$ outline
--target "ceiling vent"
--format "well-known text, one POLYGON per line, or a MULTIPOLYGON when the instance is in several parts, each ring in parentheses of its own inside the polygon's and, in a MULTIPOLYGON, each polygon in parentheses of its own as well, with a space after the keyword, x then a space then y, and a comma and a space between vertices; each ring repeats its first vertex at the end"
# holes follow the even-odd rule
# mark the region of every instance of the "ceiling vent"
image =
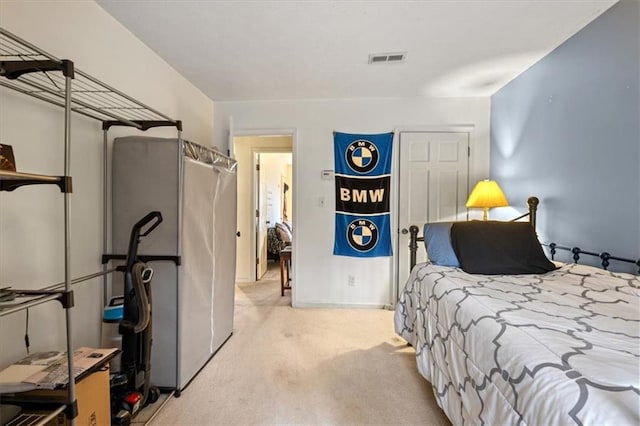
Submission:
POLYGON ((370 54, 368 64, 384 63, 397 63, 404 62, 406 56, 406 52, 395 52, 393 53, 370 54))

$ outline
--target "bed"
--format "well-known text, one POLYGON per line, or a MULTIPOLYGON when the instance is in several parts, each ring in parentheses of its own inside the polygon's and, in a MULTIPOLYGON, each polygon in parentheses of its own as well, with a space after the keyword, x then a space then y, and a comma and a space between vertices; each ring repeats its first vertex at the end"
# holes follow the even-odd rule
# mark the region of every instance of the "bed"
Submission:
MULTIPOLYGON (((464 272, 466 263, 460 259, 461 267, 439 265, 431 261, 415 265, 400 296, 395 315, 395 331, 415 348, 418 371, 432 384, 436 400, 453 424, 522 425, 639 425, 640 419, 640 277, 631 274, 614 273, 587 265, 571 264, 553 265, 549 271, 523 274, 481 274, 464 272)), ((535 207, 529 216, 535 224, 535 207)), ((411 245, 417 245, 414 231, 411 245)), ((454 240, 454 228, 449 237, 454 240)))

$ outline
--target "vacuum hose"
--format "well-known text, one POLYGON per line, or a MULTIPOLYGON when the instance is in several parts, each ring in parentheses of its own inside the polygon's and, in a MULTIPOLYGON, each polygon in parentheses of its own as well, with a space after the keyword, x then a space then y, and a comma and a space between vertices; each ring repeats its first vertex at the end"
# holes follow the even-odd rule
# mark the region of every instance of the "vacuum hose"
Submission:
POLYGON ((145 330, 149 324, 151 315, 151 308, 143 278, 143 271, 147 268, 145 263, 137 262, 133 265, 132 272, 133 290, 134 288, 138 311, 138 321, 135 325, 128 321, 123 321, 121 325, 129 329, 133 329, 134 333, 139 333, 145 330))

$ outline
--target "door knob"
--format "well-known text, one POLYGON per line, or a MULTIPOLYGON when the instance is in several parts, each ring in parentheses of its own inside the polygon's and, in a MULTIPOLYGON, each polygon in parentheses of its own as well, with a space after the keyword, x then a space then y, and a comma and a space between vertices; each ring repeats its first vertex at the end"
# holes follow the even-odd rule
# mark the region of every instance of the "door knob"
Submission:
POLYGON ((408 231, 406 228, 403 228, 401 231, 402 234, 405 235, 409 232, 408 231))
POLYGON ((237 237, 240 237, 241 235, 240 231, 237 231, 236 234, 237 237))

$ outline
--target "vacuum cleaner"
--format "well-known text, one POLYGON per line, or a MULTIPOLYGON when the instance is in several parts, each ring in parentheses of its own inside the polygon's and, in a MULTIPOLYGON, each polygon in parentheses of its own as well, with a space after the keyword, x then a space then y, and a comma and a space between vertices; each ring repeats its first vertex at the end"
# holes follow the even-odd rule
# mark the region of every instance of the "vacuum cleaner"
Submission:
POLYGON ((111 299, 109 306, 105 308, 104 322, 117 323, 121 342, 121 352, 119 362, 119 370, 110 375, 111 397, 111 423, 115 425, 128 425, 142 407, 157 401, 160 393, 159 388, 150 385, 151 362, 152 326, 151 280, 154 271, 136 257, 140 240, 156 228, 162 221, 162 214, 157 211, 152 211, 132 226, 125 266, 120 266, 116 269, 124 273, 124 290, 123 295, 111 299))

